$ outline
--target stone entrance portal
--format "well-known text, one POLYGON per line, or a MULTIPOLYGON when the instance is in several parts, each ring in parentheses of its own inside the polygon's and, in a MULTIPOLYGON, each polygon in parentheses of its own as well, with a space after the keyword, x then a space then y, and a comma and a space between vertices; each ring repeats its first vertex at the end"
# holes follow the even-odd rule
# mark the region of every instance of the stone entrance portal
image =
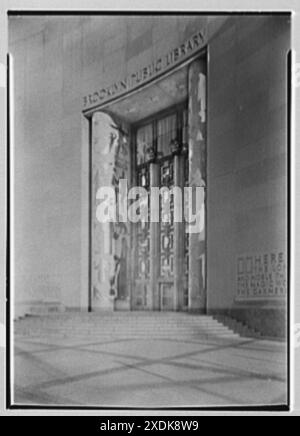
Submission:
MULTIPOLYGON (((92 178, 91 196, 92 210, 91 255, 91 298, 93 310, 107 309, 116 310, 206 311, 206 231, 205 227, 206 167, 206 60, 197 59, 160 81, 101 110, 94 112, 91 118, 92 178), (151 187, 201 187, 200 232, 188 234, 186 222, 138 222, 116 222, 100 223, 96 217, 99 200, 97 193, 100 187, 109 186, 118 189, 119 179, 128 179, 128 189, 134 186, 144 187, 149 193, 151 187)), ((174 198, 171 202, 171 214, 174 214, 174 198)), ((149 201, 149 217, 152 206, 149 201)))

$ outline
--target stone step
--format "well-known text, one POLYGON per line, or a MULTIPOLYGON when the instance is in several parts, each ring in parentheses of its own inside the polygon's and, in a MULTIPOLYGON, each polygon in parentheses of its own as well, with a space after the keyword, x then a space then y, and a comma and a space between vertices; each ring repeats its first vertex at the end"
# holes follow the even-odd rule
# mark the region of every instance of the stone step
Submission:
POLYGON ((120 329, 133 330, 139 329, 145 331, 167 330, 171 331, 174 329, 178 330, 183 329, 191 329, 222 330, 226 329, 233 330, 228 327, 223 326, 220 324, 203 325, 199 324, 189 325, 173 325, 159 324, 153 325, 137 324, 133 325, 133 324, 128 325, 122 324, 106 325, 100 326, 102 325, 67 325, 59 324, 61 325, 41 324, 24 324, 28 328, 43 327, 48 328, 52 328, 56 330, 62 329, 75 331, 76 329, 81 331, 86 330, 103 331, 107 330, 112 331, 120 331, 120 329))
POLYGON ((188 328, 198 327, 213 328, 219 327, 220 329, 225 327, 220 323, 214 322, 216 323, 166 323, 158 322, 153 324, 140 322, 141 323, 114 323, 110 322, 106 323, 90 323, 82 322, 79 320, 77 320, 72 323, 66 323, 68 324, 60 323, 51 323, 25 322, 27 326, 32 326, 32 327, 45 325, 50 326, 56 328, 92 328, 100 329, 107 328, 115 328, 126 327, 134 328, 139 327, 147 329, 158 328, 162 327, 167 328, 179 328, 183 327, 188 328))
POLYGON ((58 301, 52 301, 48 302, 35 302, 30 304, 27 309, 27 314, 30 315, 39 315, 37 316, 43 315, 48 316, 46 315, 54 313, 56 314, 60 314, 64 312, 64 308, 62 304, 58 301))
POLYGON ((186 317, 180 316, 176 317, 160 316, 151 317, 148 315, 136 317, 127 317, 129 316, 121 317, 117 317, 113 315, 104 317, 100 316, 96 317, 92 316, 88 317, 84 316, 77 316, 71 317, 66 314, 58 316, 59 315, 47 315, 42 318, 42 320, 36 317, 26 317, 33 322, 38 319, 40 323, 43 319, 46 322, 56 322, 65 324, 76 321, 78 318, 81 322, 96 323, 118 322, 131 323, 139 322, 148 323, 154 323, 158 322, 165 323, 198 323, 214 323, 219 322, 212 317, 196 316, 191 317, 187 316, 186 317))
POLYGON ((203 330, 193 331, 188 330, 186 331, 158 331, 148 332, 134 331, 112 332, 90 332, 70 331, 60 330, 62 331, 46 330, 28 330, 16 332, 16 335, 23 335, 28 336, 33 335, 37 333, 44 336, 51 335, 56 335, 83 336, 95 337, 110 336, 123 336, 138 335, 146 337, 156 336, 163 335, 171 337, 182 335, 185 336, 195 336, 204 334, 207 335, 211 335, 226 336, 234 334, 233 332, 229 331, 207 331, 203 330))
MULTIPOLYGON (((200 332, 196 334, 192 334, 189 332, 185 334, 175 333, 171 334, 164 332, 149 335, 140 333, 101 334, 102 335, 88 335, 89 340, 103 340, 135 338, 140 339, 163 338, 175 339, 180 338, 192 338, 196 339, 217 338, 223 339, 240 338, 239 334, 232 333, 230 332, 226 334, 214 333, 200 332)), ((85 334, 76 333, 56 332, 43 332, 43 334, 40 332, 34 332, 27 334, 23 333, 15 336, 16 338, 21 337, 28 337, 32 338, 36 337, 40 338, 42 337, 47 338, 62 338, 66 337, 71 338, 85 338, 88 336, 85 334)))

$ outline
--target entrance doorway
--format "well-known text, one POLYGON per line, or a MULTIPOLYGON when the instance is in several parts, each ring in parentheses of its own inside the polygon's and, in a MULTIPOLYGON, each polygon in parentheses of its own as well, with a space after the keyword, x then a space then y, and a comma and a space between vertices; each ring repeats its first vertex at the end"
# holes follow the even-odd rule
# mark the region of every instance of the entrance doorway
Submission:
MULTIPOLYGON (((137 91, 92 113, 91 134, 91 233, 90 238, 92 246, 91 266, 91 305, 93 310, 131 310, 188 311, 205 313, 207 300, 206 295, 206 113, 206 57, 199 57, 152 84, 137 91), (200 189, 200 224, 196 232, 186 232, 187 223, 183 220, 179 222, 173 219, 174 209, 174 195, 170 199, 171 221, 162 219, 165 210, 159 206, 160 218, 156 221, 148 219, 144 222, 119 222, 101 223, 97 218, 97 210, 99 206, 98 189, 103 186, 111 186, 117 192, 120 179, 128 179, 128 188, 142 187, 148 194, 152 187, 169 189, 179 187, 183 193, 185 187, 200 189)), ((147 194, 149 216, 153 209, 147 194)), ((182 208, 184 211, 184 198, 182 198, 182 208)))
MULTIPOLYGON (((159 198, 159 222, 150 223, 151 207, 150 196, 146 199, 148 208, 148 222, 140 222, 136 224, 134 229, 135 267, 134 285, 132 289, 132 308, 136 310, 159 310, 163 311, 188 310, 188 275, 189 253, 188 247, 189 237, 185 230, 185 222, 174 222, 174 195, 170 196, 169 210, 165 211, 163 205, 163 193, 159 198)), ((188 169, 187 118, 187 103, 182 103, 134 126, 133 132, 134 140, 134 149, 135 183, 150 193, 150 189, 154 187, 171 190, 174 186, 179 187, 183 190, 189 179, 188 169)), ((181 200, 183 206, 183 196, 181 200)))

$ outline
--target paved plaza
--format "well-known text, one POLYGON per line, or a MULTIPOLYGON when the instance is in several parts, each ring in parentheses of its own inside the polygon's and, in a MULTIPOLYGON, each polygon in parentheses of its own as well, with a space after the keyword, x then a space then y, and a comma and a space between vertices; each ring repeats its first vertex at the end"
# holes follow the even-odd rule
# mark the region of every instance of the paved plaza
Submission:
MULTIPOLYGON (((97 332, 88 330, 86 316, 81 331, 77 324, 74 333, 65 325, 56 330, 51 319, 34 320, 35 331, 30 330, 30 320, 18 321, 15 339, 15 385, 14 400, 15 404, 118 406, 146 407, 252 405, 281 405, 286 403, 286 352, 285 345, 278 342, 239 337, 234 334, 225 335, 222 329, 211 331, 210 335, 204 330, 213 328, 208 324, 201 324, 201 333, 188 338, 186 330, 180 334, 173 329, 174 334, 156 334, 149 332, 149 336, 136 334, 108 335, 109 322, 102 336, 97 332)), ((125 323, 131 323, 129 315, 125 317, 125 323)), ((97 321, 94 316, 92 327, 97 321)), ((73 320, 78 322, 80 315, 73 320)), ((157 325, 157 317, 153 321, 157 325)), ((196 322, 195 316, 191 319, 196 322)))

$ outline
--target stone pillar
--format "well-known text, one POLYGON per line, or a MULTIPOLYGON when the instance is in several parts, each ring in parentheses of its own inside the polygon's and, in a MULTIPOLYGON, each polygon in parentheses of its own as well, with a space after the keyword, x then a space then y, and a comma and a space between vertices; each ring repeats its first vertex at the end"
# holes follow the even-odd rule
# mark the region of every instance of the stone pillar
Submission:
MULTIPOLYGON (((185 224, 182 220, 182 222, 174 222, 174 257, 175 261, 174 270, 175 303, 175 310, 182 310, 184 306, 184 297, 183 293, 184 285, 183 279, 185 274, 184 269, 185 260, 184 251, 184 240, 185 224)), ((174 186, 181 188, 183 193, 184 183, 184 156, 179 154, 174 156, 174 186)), ((183 198, 181 198, 181 206, 184 206, 183 198)), ((174 200, 175 203, 175 197, 174 200)))
POLYGON ((206 79, 206 59, 198 59, 191 63, 189 67, 188 86, 189 102, 188 106, 189 152, 189 186, 194 188, 201 187, 201 210, 198 211, 200 222, 199 232, 195 233, 190 233, 189 244, 189 311, 206 312, 206 236, 205 221, 206 217, 205 208, 206 182, 206 79))
MULTIPOLYGON (((159 228, 160 224, 156 222, 151 222, 150 225, 150 284, 151 294, 149 300, 149 308, 152 310, 160 310, 160 299, 159 286, 157 278, 159 277, 160 265, 158 259, 159 259, 160 241, 160 232, 159 228)), ((152 163, 150 165, 150 187, 159 187, 159 165, 152 163)))
MULTIPOLYGON (((91 280, 92 304, 92 310, 107 309, 114 309, 120 293, 120 286, 122 286, 122 297, 126 291, 126 283, 130 275, 127 270, 127 261, 129 254, 129 227, 126 219, 122 222, 112 222, 100 223, 96 216, 97 208, 100 202, 97 198, 97 193, 100 187, 111 187, 117 192, 120 178, 130 180, 129 169, 130 156, 129 147, 129 133, 121 123, 117 122, 108 115, 101 112, 97 112, 93 115, 92 122, 92 206, 92 276, 91 280), (126 278, 120 283, 119 277, 126 278)), ((127 305, 129 310, 129 289, 127 289, 127 305)))
POLYGON ((90 121, 82 115, 82 136, 81 159, 81 232, 80 236, 81 246, 81 278, 80 301, 80 308, 82 311, 86 311, 90 309, 90 291, 88 287, 90 282, 89 277, 89 256, 86 255, 89 253, 89 233, 90 219, 88 211, 90 206, 89 204, 90 200, 89 195, 90 173, 90 155, 91 151, 89 147, 90 121))

